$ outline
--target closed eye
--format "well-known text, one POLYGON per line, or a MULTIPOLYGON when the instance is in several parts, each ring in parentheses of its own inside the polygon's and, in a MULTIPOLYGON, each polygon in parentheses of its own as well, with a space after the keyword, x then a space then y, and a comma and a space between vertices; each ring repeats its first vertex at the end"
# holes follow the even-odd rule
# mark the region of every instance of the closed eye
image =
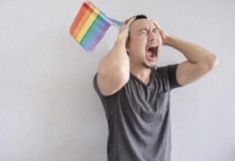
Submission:
POLYGON ((161 31, 157 28, 155 28, 154 30, 153 28, 153 33, 159 33, 161 31))
POLYGON ((141 30, 140 28, 139 33, 144 34, 149 32, 149 30, 145 28, 142 29, 141 30))
MULTIPOLYGON (((150 30, 146 28, 143 28, 139 30, 139 33, 142 34, 146 34, 150 33, 150 30)), ((151 31, 154 33, 159 33, 161 31, 157 28, 155 28, 151 31)))

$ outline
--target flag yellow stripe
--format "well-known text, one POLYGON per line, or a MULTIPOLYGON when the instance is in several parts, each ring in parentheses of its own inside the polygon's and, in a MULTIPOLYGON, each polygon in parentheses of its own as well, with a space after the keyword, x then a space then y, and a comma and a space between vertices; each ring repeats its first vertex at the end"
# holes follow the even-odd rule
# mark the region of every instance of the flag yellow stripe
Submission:
POLYGON ((95 10, 91 12, 88 18, 82 27, 76 38, 77 41, 80 42, 81 42, 81 41, 89 29, 90 27, 93 23, 97 17, 100 12, 98 9, 94 8, 92 9, 95 10))

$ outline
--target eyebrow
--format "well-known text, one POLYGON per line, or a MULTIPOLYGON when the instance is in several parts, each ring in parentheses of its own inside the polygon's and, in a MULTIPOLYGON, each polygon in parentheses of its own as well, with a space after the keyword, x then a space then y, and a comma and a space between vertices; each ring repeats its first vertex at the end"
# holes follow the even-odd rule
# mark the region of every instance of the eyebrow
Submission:
POLYGON ((141 28, 136 31, 140 32, 147 29, 148 28, 141 28))
MULTIPOLYGON (((144 30, 148 30, 148 31, 150 30, 146 27, 143 27, 139 29, 138 32, 140 32, 144 30)), ((160 30, 156 27, 155 27, 151 30, 160 30)))

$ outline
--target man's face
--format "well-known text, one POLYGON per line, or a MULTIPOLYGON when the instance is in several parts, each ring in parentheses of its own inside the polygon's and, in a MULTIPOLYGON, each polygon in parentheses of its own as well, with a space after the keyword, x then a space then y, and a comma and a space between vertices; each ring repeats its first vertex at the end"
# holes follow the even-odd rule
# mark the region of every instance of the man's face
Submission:
POLYGON ((127 50, 129 54, 131 63, 141 65, 147 68, 154 68, 157 64, 157 62, 159 57, 160 49, 162 46, 162 38, 161 38, 159 30, 153 21, 146 19, 138 19, 140 20, 135 20, 130 26, 130 32, 129 39, 127 43, 127 50))

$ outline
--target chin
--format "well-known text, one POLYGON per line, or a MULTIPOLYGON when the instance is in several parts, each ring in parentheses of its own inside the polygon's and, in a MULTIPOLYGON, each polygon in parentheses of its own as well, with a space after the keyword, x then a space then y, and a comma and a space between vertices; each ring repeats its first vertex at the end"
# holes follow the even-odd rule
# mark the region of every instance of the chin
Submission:
POLYGON ((150 69, 155 69, 157 65, 157 63, 152 64, 144 63, 143 62, 143 66, 150 69))

